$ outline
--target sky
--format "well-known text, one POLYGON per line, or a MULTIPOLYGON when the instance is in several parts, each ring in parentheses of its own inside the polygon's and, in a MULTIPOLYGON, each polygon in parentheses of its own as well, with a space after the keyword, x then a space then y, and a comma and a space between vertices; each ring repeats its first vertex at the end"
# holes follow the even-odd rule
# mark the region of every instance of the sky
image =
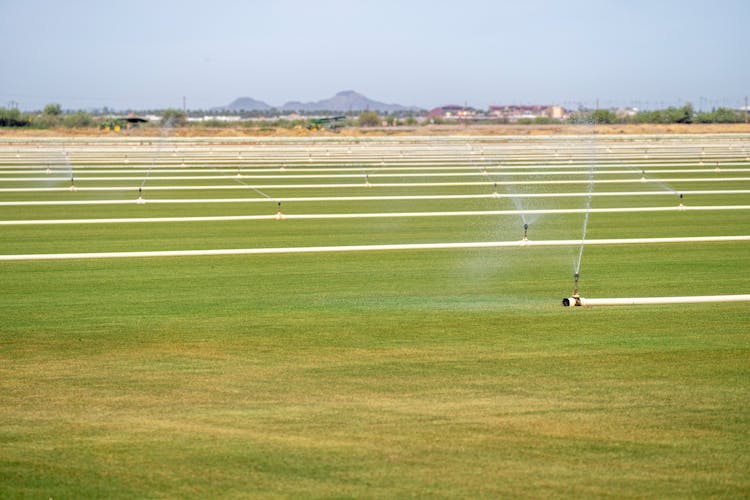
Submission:
POLYGON ((244 95, 278 106, 290 100, 313 101, 330 97, 342 90, 355 90, 375 100, 429 109, 446 104, 464 104, 482 109, 494 104, 558 104, 571 108, 598 103, 600 107, 632 106, 647 109, 690 102, 697 108, 743 105, 750 92, 750 2, 746 0, 514 0, 302 0, 96 0, 0 0, 0 107, 17 106, 25 110, 41 109, 47 103, 59 103, 65 109, 113 108, 117 110, 179 108, 202 109, 224 105, 244 95))

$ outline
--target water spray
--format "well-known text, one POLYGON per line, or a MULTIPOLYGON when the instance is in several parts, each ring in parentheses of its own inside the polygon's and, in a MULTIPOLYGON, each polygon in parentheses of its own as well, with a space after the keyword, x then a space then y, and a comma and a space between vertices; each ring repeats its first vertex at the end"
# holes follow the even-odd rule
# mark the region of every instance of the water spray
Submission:
POLYGON ((582 300, 579 294, 579 285, 580 271, 584 247, 592 199, 594 183, 594 164, 592 159, 590 164, 588 174, 589 180, 588 193, 585 205, 585 213, 583 221, 582 234, 579 250, 574 272, 574 287, 571 296, 562 300, 562 305, 566 307, 582 305, 582 300))

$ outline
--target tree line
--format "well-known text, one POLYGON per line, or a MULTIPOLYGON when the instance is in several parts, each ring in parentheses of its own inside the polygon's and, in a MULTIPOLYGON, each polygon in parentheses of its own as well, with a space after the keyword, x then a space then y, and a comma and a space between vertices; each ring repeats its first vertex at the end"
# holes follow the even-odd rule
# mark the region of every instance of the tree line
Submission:
MULTIPOLYGON (((704 123, 740 123, 745 121, 745 112, 725 108, 696 112, 690 103, 685 106, 638 112, 630 115, 606 109, 573 113, 566 122, 543 117, 535 119, 519 121, 518 124, 578 123, 613 124, 681 124, 704 123)), ((107 116, 96 116, 84 111, 64 112, 59 104, 52 103, 45 106, 41 112, 33 113, 22 113, 16 108, 0 108, 0 127, 23 127, 43 129, 56 128, 90 128, 103 126, 112 122, 112 118, 107 116)), ((381 115, 374 111, 365 111, 358 114, 348 113, 343 124, 347 126, 373 127, 382 125, 393 126, 405 125, 414 126, 419 124, 417 117, 398 114, 389 114, 381 115)), ((304 127, 308 122, 309 118, 302 117, 294 119, 281 117, 275 119, 269 118, 259 121, 229 122, 211 119, 195 123, 195 126, 220 127, 236 127, 285 128, 304 127)), ((183 127, 193 125, 188 120, 188 112, 176 109, 168 109, 154 112, 161 117, 159 124, 148 124, 147 126, 183 127)), ((442 123, 442 120, 436 119, 425 123, 442 123)))
POLYGON ((727 108, 719 108, 709 111, 696 112, 690 103, 680 107, 671 107, 650 111, 642 111, 632 115, 619 115, 612 110, 602 109, 593 111, 590 116, 590 121, 600 124, 623 124, 627 123, 646 124, 681 124, 704 123, 740 123, 745 121, 745 113, 727 108))

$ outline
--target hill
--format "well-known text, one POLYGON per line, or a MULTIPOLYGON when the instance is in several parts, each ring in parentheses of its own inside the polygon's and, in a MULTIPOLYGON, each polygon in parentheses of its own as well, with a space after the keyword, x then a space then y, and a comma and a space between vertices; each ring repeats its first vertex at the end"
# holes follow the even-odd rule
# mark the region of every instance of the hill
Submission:
POLYGON ((222 106, 212 109, 217 110, 242 111, 264 111, 272 109, 272 107, 266 103, 249 97, 240 97, 225 106, 222 106))
POLYGON ((291 101, 284 104, 281 109, 288 111, 323 111, 321 110, 343 112, 371 110, 381 112, 391 112, 402 111, 413 109, 402 105, 385 103, 371 99, 353 90, 340 91, 334 96, 330 98, 308 103, 295 101, 291 101))
POLYGON ((214 108, 214 110, 243 111, 266 111, 275 108, 284 111, 310 112, 319 111, 330 111, 343 112, 371 110, 381 112, 394 112, 412 110, 417 108, 385 103, 371 99, 353 90, 340 91, 331 98, 311 102, 289 101, 281 106, 273 106, 261 101, 248 97, 243 97, 236 99, 227 105, 214 108))

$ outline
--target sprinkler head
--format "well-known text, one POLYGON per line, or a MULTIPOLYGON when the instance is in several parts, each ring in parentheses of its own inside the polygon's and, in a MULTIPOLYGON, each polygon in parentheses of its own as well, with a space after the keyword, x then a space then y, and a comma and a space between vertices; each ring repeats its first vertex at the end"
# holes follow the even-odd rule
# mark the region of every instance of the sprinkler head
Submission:
POLYGON ((565 307, 576 306, 582 306, 581 298, 578 292, 578 283, 580 275, 577 271, 574 275, 574 288, 571 297, 564 298, 562 301, 562 305, 565 307))
POLYGON ((528 241, 528 235, 527 237, 528 227, 528 223, 524 223, 524 229, 523 240, 524 242, 528 241))
POLYGON ((574 306, 579 307, 583 305, 583 303, 581 297, 577 295, 573 296, 562 299, 562 305, 565 307, 570 307, 574 306))

